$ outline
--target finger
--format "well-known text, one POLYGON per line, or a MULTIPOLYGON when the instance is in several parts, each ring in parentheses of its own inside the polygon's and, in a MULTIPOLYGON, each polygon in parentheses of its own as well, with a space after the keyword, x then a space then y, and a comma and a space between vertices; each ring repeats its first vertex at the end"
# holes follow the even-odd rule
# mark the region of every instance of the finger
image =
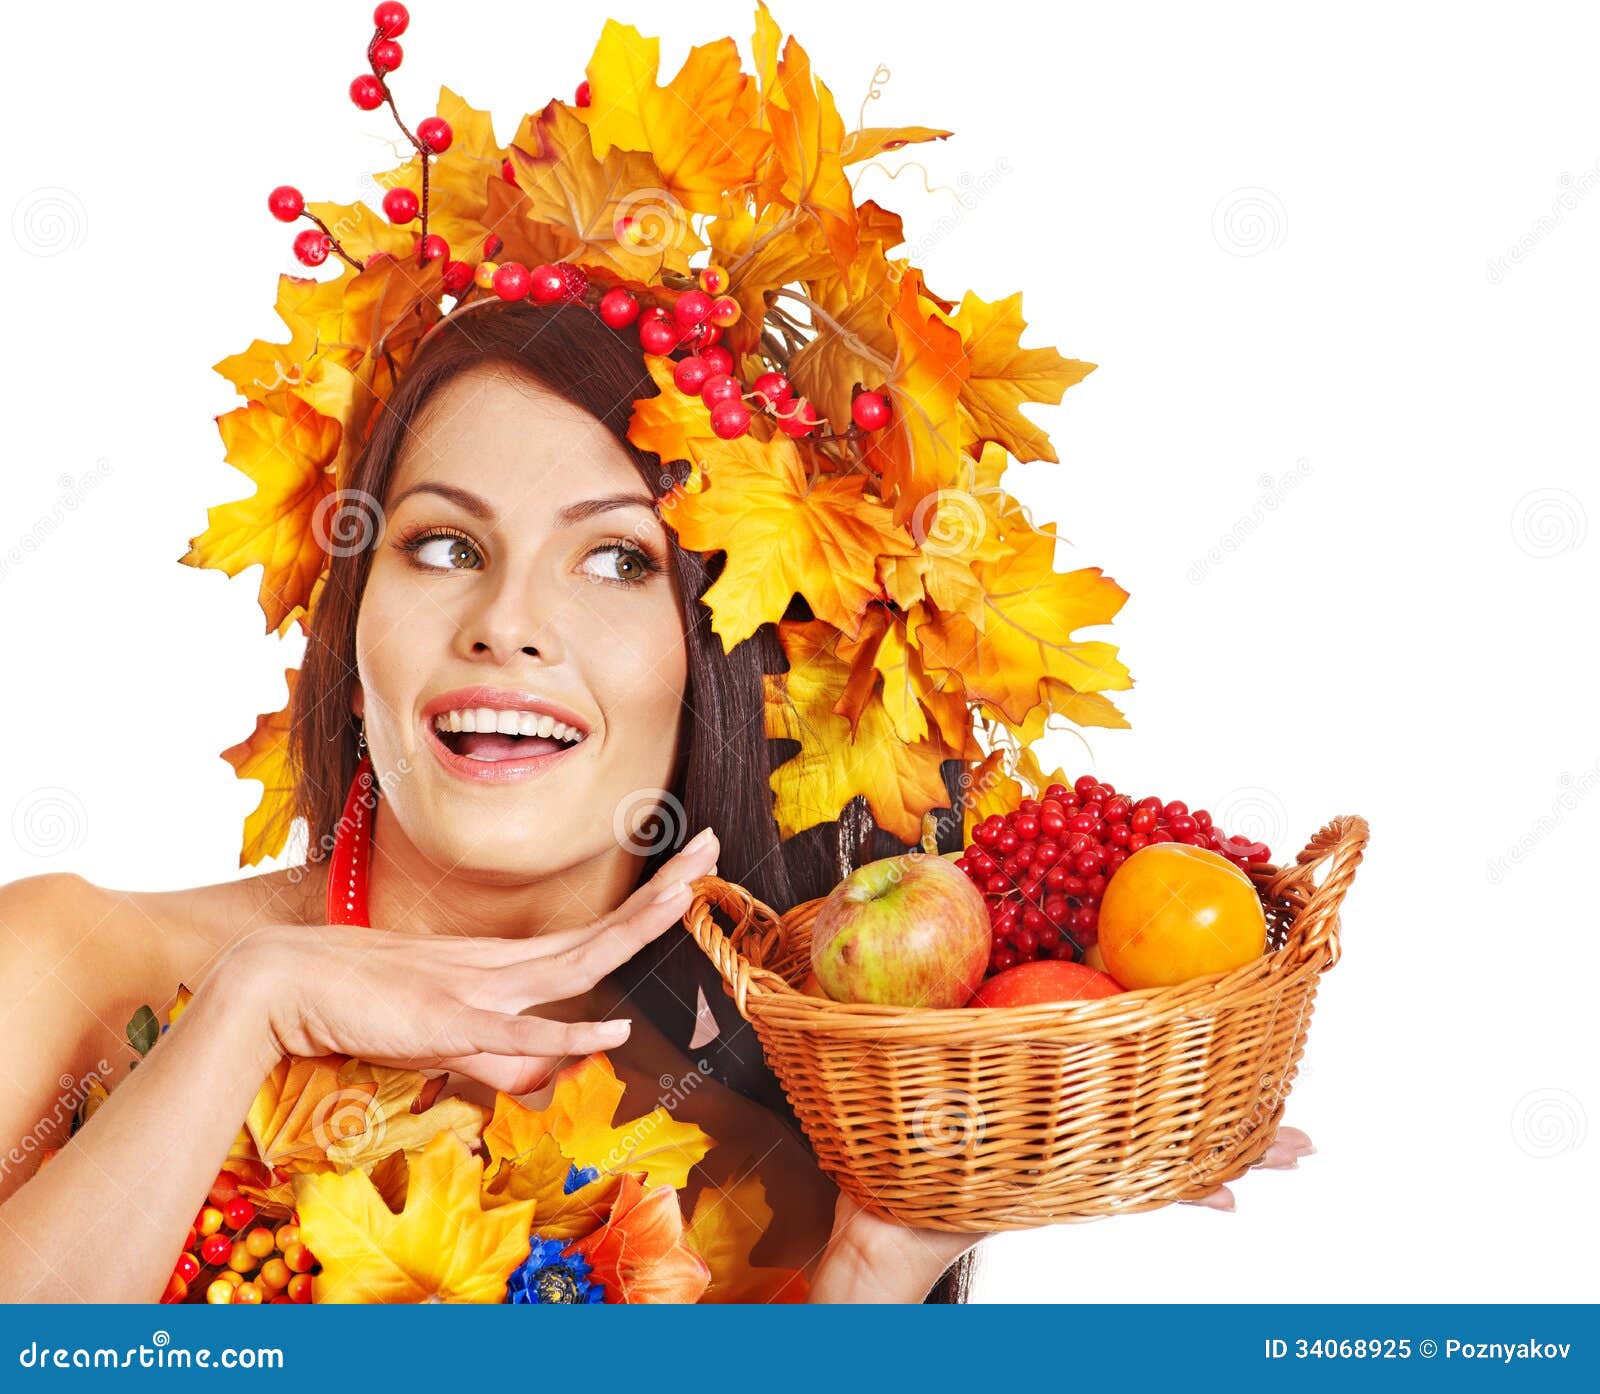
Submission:
POLYGON ((1278 1169, 1291 1169, 1298 1166, 1299 1152, 1291 1140, 1286 1140, 1280 1135, 1274 1139, 1264 1154, 1254 1165, 1261 1168, 1278 1169))
POLYGON ((1234 1196, 1230 1189, 1224 1185, 1198 1198, 1179 1202, 1231 1212, 1236 1208, 1234 1196))
POLYGON ((1286 1144, 1299 1155, 1312 1155, 1316 1150, 1308 1134, 1298 1128, 1283 1126, 1279 1128, 1274 1142, 1286 1144))
POLYGON ((528 961, 513 972, 502 971, 495 986, 500 991, 521 992, 523 1005, 564 1000, 584 993, 681 920, 693 897, 687 884, 678 883, 662 898, 646 902, 629 916, 610 924, 590 927, 560 952, 528 961))
POLYGON ((457 1024, 474 1048, 473 1052, 506 1056, 543 1057, 589 1054, 617 1047, 627 1040, 632 1023, 626 1018, 599 1022, 588 1021, 568 1022, 548 1019, 539 1016, 497 1012, 479 1008, 467 1008, 457 1024))
POLYGON ((537 1089, 547 1082, 562 1062, 556 1057, 512 1057, 483 1053, 471 1055, 447 1058, 438 1062, 443 1069, 473 1078, 498 1091, 515 1096, 527 1094, 537 1089))

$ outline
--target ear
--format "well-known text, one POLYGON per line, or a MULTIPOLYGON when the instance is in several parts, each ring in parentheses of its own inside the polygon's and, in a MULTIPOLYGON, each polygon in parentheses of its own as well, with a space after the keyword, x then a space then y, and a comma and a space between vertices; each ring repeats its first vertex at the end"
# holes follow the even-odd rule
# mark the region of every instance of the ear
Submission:
POLYGON ((352 686, 351 691, 350 706, 352 714, 358 718, 364 717, 364 693, 360 683, 356 682, 352 686))

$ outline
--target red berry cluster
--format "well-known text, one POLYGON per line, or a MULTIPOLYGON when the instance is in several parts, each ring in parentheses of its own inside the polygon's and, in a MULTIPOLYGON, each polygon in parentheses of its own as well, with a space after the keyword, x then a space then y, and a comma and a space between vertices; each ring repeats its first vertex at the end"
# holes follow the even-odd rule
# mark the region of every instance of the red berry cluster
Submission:
MULTIPOLYGON (((472 268, 461 262, 448 262, 450 249, 445 239, 427 232, 429 159, 451 148, 454 133, 449 123, 436 115, 422 120, 413 134, 400 120, 384 77, 402 65, 403 52, 396 38, 408 28, 409 12, 398 0, 383 0, 373 12, 375 31, 366 51, 370 72, 359 75, 350 83, 349 94, 356 107, 369 112, 387 101, 401 129, 421 157, 422 195, 402 186, 388 190, 381 203, 388 221, 401 226, 421 218, 416 250, 419 266, 434 261, 447 261, 446 278, 459 266, 456 276, 462 289, 472 281, 472 268)), ((321 265, 333 251, 359 270, 363 264, 347 253, 323 221, 306 210, 302 193, 293 185, 282 185, 270 191, 268 208, 279 221, 292 222, 305 215, 317 226, 300 232, 292 245, 296 258, 308 268, 321 265)))
POLYGON ((1085 774, 1070 789, 1060 783, 1049 785, 1042 799, 1024 798, 1010 814, 989 816, 973 828, 972 840, 956 863, 982 891, 988 904, 993 935, 989 974, 1035 959, 1077 959, 1096 940, 1099 907, 1105 888, 1129 856, 1149 845, 1171 841, 1212 849, 1243 868, 1270 860, 1270 850, 1262 843, 1224 835, 1207 811, 1151 796, 1136 800, 1085 774))
POLYGON ((222 1170, 187 1235, 185 1243, 160 1301, 167 1304, 202 1300, 211 1304, 245 1305, 307 1303, 312 1302, 312 1277, 319 1267, 316 1258, 300 1239, 298 1215, 292 1214, 274 1230, 262 1224, 251 1224, 257 1217, 254 1204, 239 1193, 238 1177, 232 1171, 222 1170))

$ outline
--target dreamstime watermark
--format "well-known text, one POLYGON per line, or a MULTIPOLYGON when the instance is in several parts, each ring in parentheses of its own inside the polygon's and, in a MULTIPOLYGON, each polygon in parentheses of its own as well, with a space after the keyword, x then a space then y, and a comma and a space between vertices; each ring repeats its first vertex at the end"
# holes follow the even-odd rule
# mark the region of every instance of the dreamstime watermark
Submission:
POLYGON ((1226 562, 1260 527, 1268 515, 1274 512, 1300 487, 1314 470, 1309 458, 1301 457, 1292 469, 1278 476, 1263 475, 1258 478, 1259 493, 1248 511, 1233 524, 1204 555, 1191 561, 1185 573, 1192 586, 1202 584, 1214 570, 1226 562))
POLYGON ((97 1346, 41 1347, 35 1339, 18 1348, 18 1361, 23 1369, 129 1369, 134 1367, 168 1369, 284 1369, 284 1349, 273 1347, 180 1347, 171 1345, 171 1335, 165 1330, 155 1330, 150 1337, 150 1344, 133 1347, 97 1346))
POLYGON ((1188 1165, 1189 1175, 1194 1182, 1203 1184, 1211 1180, 1217 1172, 1228 1167, 1240 1147, 1245 1144, 1278 1108, 1284 1094, 1276 1075, 1264 1072, 1258 1079, 1258 1096, 1252 1108, 1229 1129, 1223 1141, 1217 1144, 1205 1156, 1191 1159, 1188 1165))
POLYGON ((387 1129, 385 1116, 373 1090, 353 1088, 338 1089, 320 1100, 312 1114, 311 1130, 314 1141, 335 1162, 352 1159, 357 1155, 378 1156, 387 1129))
MULTIPOLYGON (((409 774, 414 768, 407 757, 402 756, 393 767, 382 771, 374 770, 379 789, 392 788, 397 779, 409 774)), ((325 860, 331 854, 339 836, 352 826, 342 812, 340 818, 331 832, 322 835, 318 842, 319 851, 318 862, 325 860)), ((309 862, 296 865, 288 869, 287 880, 292 885, 297 885, 307 875, 311 868, 309 862)))
POLYGON ((101 458, 93 469, 79 476, 64 474, 58 477, 60 492, 46 513, 35 521, 0 557, 0 583, 9 577, 13 570, 37 552, 60 527, 65 516, 76 510, 85 499, 98 488, 111 471, 110 460, 101 458))
POLYGON ((1579 1149, 1587 1138, 1587 1114, 1581 1100, 1569 1091, 1558 1088, 1545 1088, 1531 1091, 1518 1100, 1512 1112, 1510 1124, 1513 1141, 1520 1150, 1532 1157, 1544 1159, 1579 1149))
POLYGON ((85 807, 76 794, 64 788, 49 786, 32 790, 20 798, 12 811, 12 834, 17 847, 26 854, 42 858, 51 858, 79 848, 85 840, 88 820, 85 807))
POLYGON ((1600 759, 1595 764, 1574 774, 1568 770, 1557 777, 1562 789, 1552 802, 1548 813, 1539 815, 1520 837, 1497 856, 1490 860, 1486 869, 1486 879, 1492 884, 1497 884, 1505 878, 1511 867, 1519 864, 1532 854, 1584 800, 1600 787, 1600 759))
POLYGON ((1287 235, 1287 213, 1279 197, 1270 190, 1256 187, 1244 187, 1230 191, 1219 200, 1213 211, 1212 224, 1214 238, 1221 249, 1235 257, 1252 257, 1281 246, 1287 235))
POLYGON ((978 1098, 970 1092, 957 1089, 941 1089, 930 1093, 921 1100, 912 1116, 911 1136, 916 1149, 940 1157, 960 1156, 969 1152, 981 1142, 986 1130, 986 1114, 978 1098))
POLYGON ((1270 848, 1281 848, 1288 836, 1289 824, 1288 813, 1282 801, 1275 792, 1258 786, 1245 786, 1230 791, 1212 806, 1213 826, 1221 829, 1226 835, 1240 837, 1265 844, 1270 848))
POLYGON ((1556 180, 1562 187, 1550 207, 1550 212, 1535 219, 1531 226, 1499 256, 1490 258, 1486 267, 1486 280, 1493 284, 1502 283, 1511 267, 1527 259, 1600 184, 1600 160, 1592 167, 1584 168, 1576 175, 1564 171, 1556 180))
POLYGON ((312 534, 317 543, 329 556, 342 558, 357 555, 367 550, 384 531, 385 515, 380 501, 366 491, 347 489, 326 494, 314 508, 311 523, 312 534))
POLYGON ((12 220, 13 238, 21 250, 34 257, 51 257, 76 250, 83 245, 87 234, 87 212, 82 202, 73 191, 58 187, 48 186, 31 190, 14 205, 12 220))
POLYGON ((648 857, 679 846, 687 829, 688 815, 681 802, 671 791, 658 788, 644 788, 630 791, 617 805, 613 812, 612 831, 618 845, 639 856, 648 857))
POLYGON ((58 1135, 63 1123, 75 1116, 97 1081, 102 1085, 111 1068, 109 1061, 100 1058, 92 1070, 79 1077, 65 1072, 58 1077, 58 1087, 62 1091, 51 1111, 39 1118, 32 1129, 27 1133, 0 1158, 0 1177, 6 1176, 14 1168, 22 1166, 50 1149, 49 1138, 58 1135))
POLYGON ((1578 497, 1563 489, 1543 488, 1528 492, 1519 499, 1512 512, 1511 527, 1513 541, 1520 550, 1532 557, 1544 559, 1575 550, 1583 545, 1587 529, 1586 511, 1578 497))
POLYGON ((617 202, 613 216, 613 237, 616 242, 635 254, 644 257, 661 255, 680 247, 690 225, 689 214, 681 202, 667 189, 648 187, 630 192, 617 202))

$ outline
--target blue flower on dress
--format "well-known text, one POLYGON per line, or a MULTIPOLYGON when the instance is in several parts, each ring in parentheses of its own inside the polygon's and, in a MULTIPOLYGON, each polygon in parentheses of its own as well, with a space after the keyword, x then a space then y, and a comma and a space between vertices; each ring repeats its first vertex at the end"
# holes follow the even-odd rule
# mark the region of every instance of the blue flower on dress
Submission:
POLYGON ((563 1193, 569 1195, 597 1179, 600 1175, 598 1167, 591 1166, 579 1167, 574 1163, 569 1165, 569 1171, 563 1183, 563 1193))
POLYGON ((562 1252, 570 1241, 555 1239, 543 1239, 534 1234, 530 1255, 510 1276, 506 1299, 507 1303, 542 1304, 584 1304, 603 1303, 605 1295, 603 1284, 591 1280, 591 1267, 582 1254, 563 1259, 562 1252))

